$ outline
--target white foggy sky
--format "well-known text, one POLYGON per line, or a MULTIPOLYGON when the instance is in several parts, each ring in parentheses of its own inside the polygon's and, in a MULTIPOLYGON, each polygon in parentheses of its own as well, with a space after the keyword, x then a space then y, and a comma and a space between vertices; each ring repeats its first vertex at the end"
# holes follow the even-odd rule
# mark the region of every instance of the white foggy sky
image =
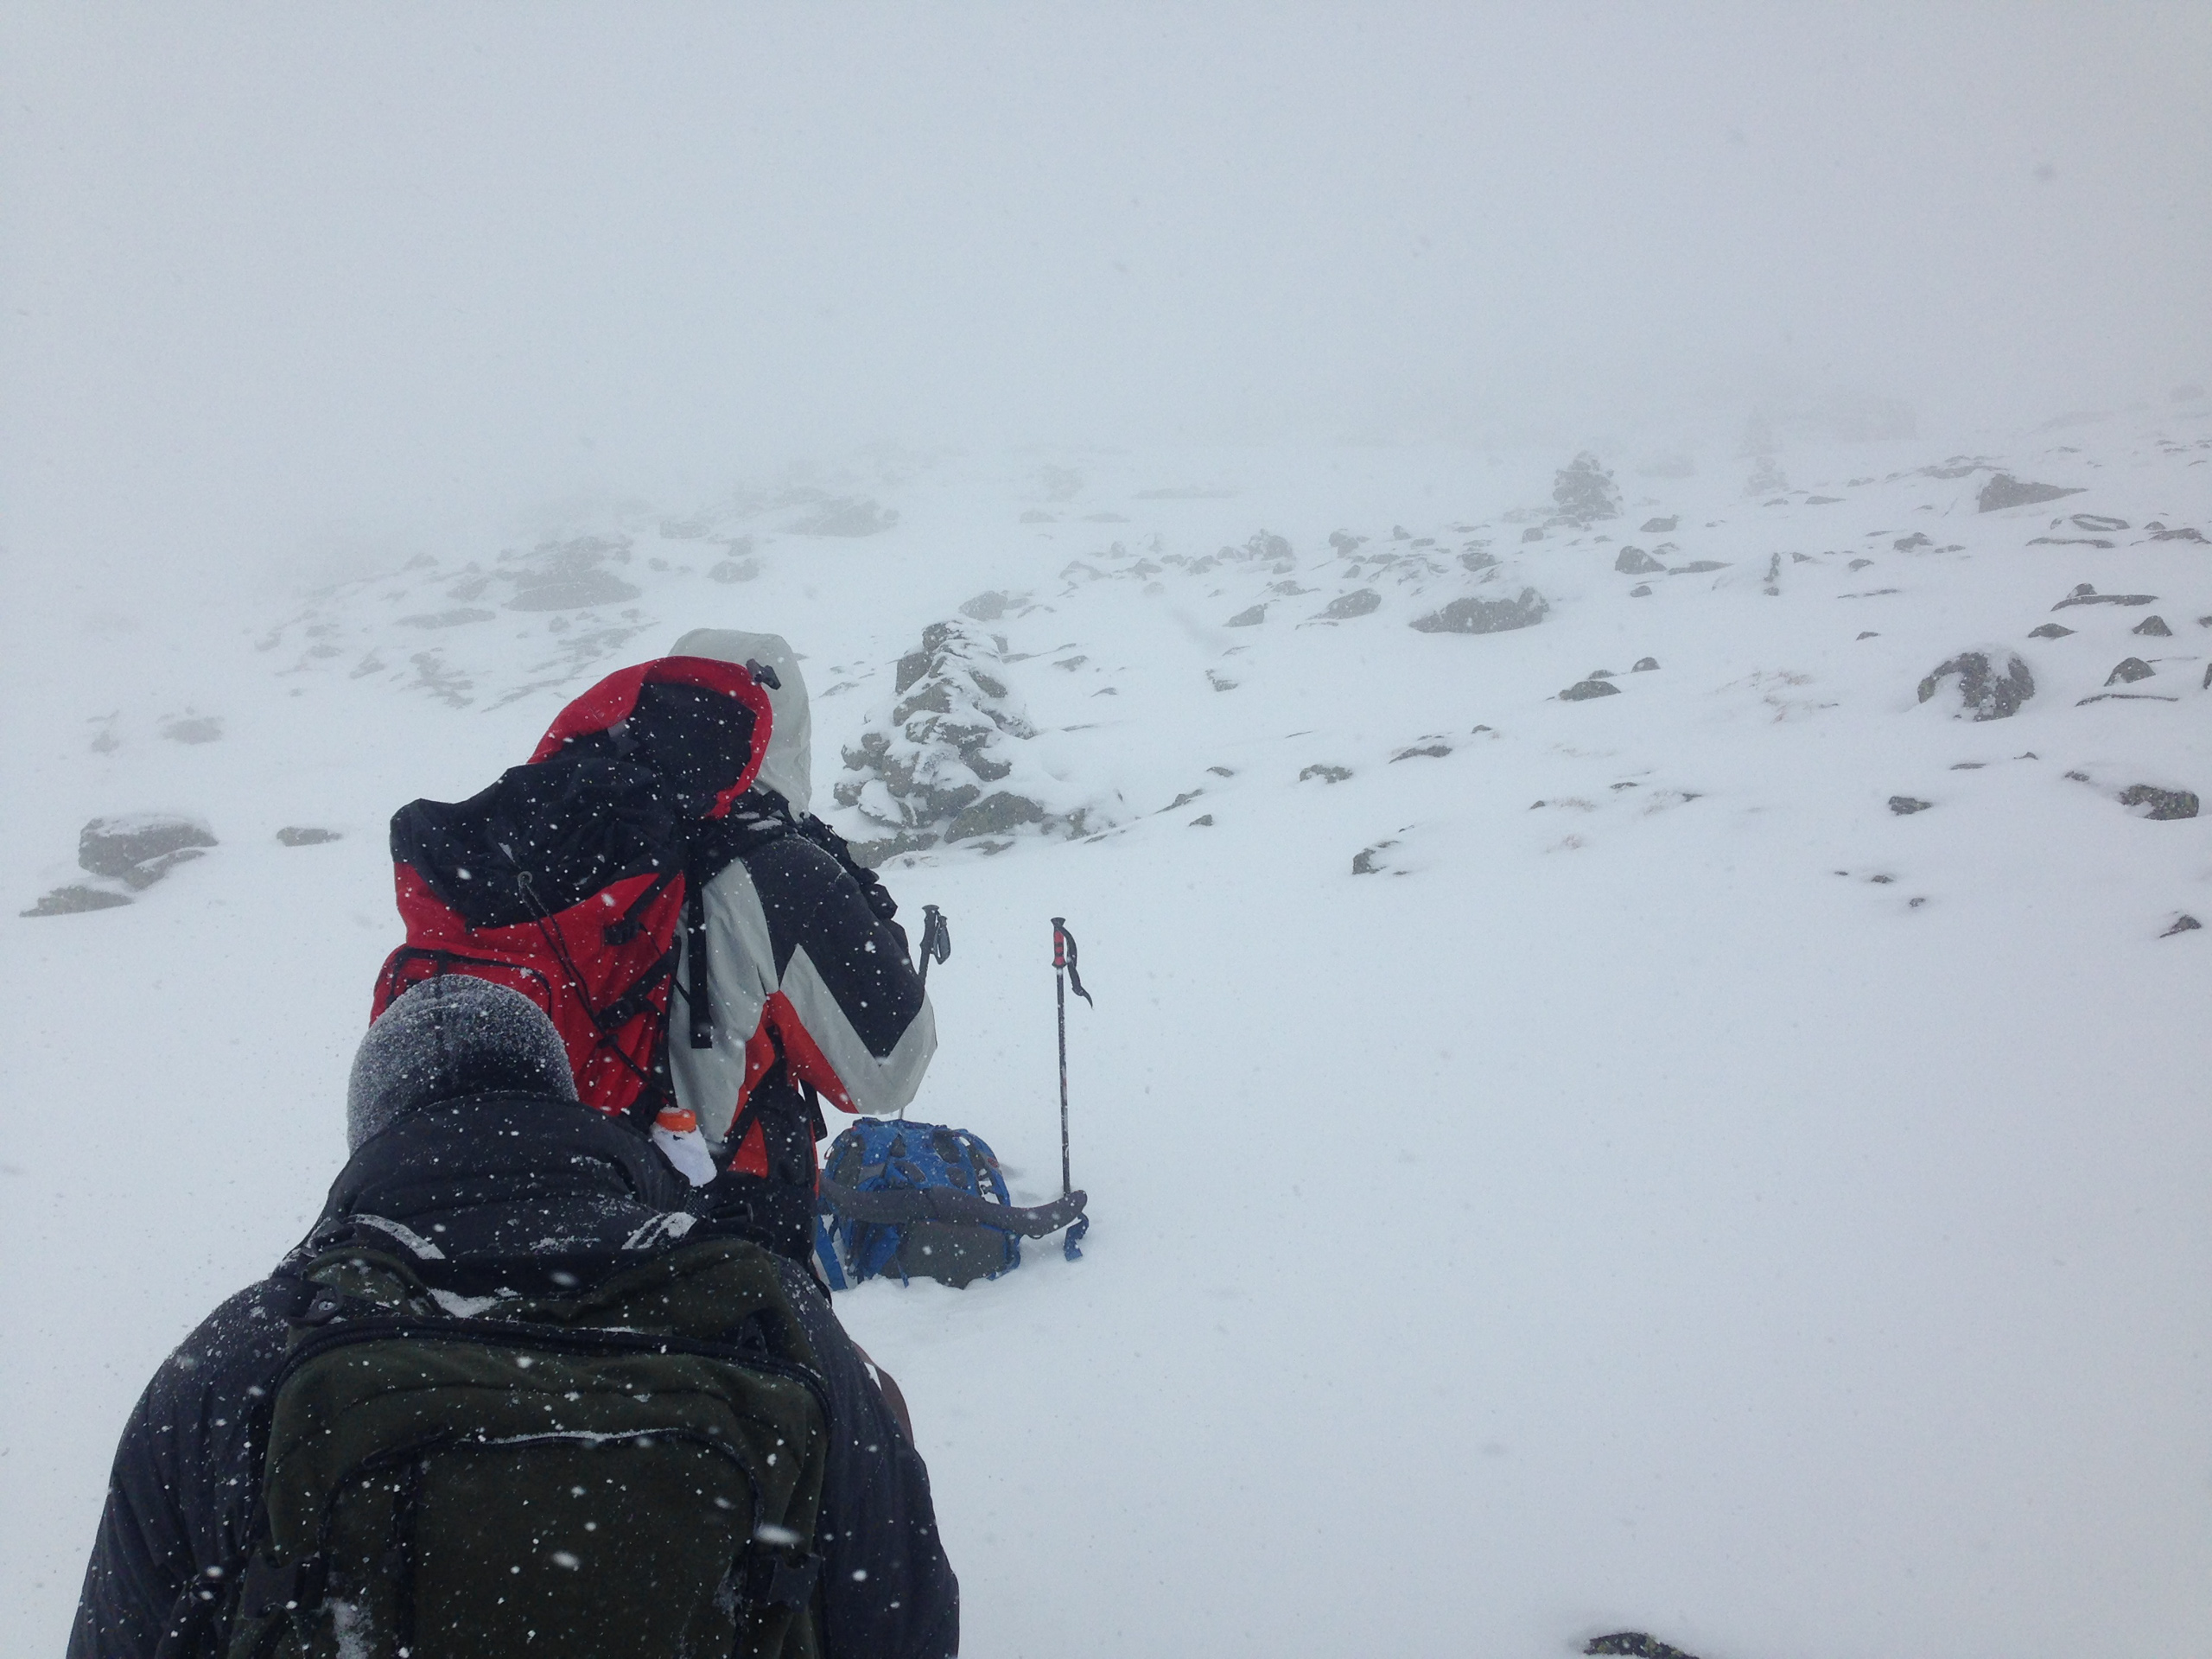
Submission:
POLYGON ((1761 394, 1839 387, 1914 400, 1928 433, 2147 398, 2212 376, 2212 6, 743 5, 16 4, 0 16, 0 505, 16 556, 207 544, 225 523, 273 537, 333 519, 397 524, 597 486, 646 488, 673 506, 783 460, 887 437, 911 444, 1584 435, 1738 420, 1761 394))

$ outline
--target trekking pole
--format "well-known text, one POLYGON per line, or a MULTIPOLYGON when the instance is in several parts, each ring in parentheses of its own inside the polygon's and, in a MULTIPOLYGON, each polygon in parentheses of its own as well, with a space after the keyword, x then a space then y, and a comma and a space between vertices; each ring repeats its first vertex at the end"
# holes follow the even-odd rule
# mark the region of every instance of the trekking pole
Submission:
MULTIPOLYGON (((1089 1003, 1096 1004, 1082 983, 1077 969, 1077 943, 1066 928, 1064 917, 1053 917, 1052 921, 1059 1079, 1059 1101, 1064 1198, 1072 1193, 1070 1152, 1065 995, 1069 983, 1089 1003)), ((1090 1222, 1087 1214, 1071 1226, 1064 1241, 1064 1255, 1071 1261, 1079 1258, 1078 1241, 1086 1231, 1090 1222)))
POLYGON ((920 942, 919 978, 925 990, 931 961, 943 962, 949 957, 950 948, 948 923, 939 907, 932 904, 925 906, 925 924, 920 942))
MULTIPOLYGON (((949 957, 950 950, 949 926, 939 907, 934 905, 925 905, 925 923, 919 944, 919 978, 925 994, 931 961, 943 962, 949 957)), ((900 1105, 894 1116, 903 1122, 906 1106, 900 1105)))

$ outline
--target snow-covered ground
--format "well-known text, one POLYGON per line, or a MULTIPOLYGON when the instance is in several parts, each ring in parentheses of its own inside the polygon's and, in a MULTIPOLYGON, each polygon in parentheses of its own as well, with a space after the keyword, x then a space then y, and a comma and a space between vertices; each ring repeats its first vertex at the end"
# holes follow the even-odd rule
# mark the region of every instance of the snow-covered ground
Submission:
POLYGON ((0 953, 10 1090, 0 1167, 0 1647, 59 1649, 121 1421, 152 1367, 191 1325, 303 1232, 342 1160, 342 1080, 395 925, 383 823, 409 798, 463 796, 519 760, 568 696, 697 625, 781 631, 804 655, 816 705, 817 808, 861 837, 913 809, 840 755, 889 727, 899 658, 952 620, 994 684, 1007 789, 1047 822, 897 856, 885 874, 910 915, 941 905, 956 950, 933 978, 943 1046, 914 1116, 969 1126, 997 1146, 1021 1202, 1058 1191, 1049 916, 1069 918, 1097 1005, 1070 1013, 1075 1172, 1096 1220, 1080 1263, 1033 1246, 1018 1274, 963 1291, 874 1283, 839 1300, 853 1332, 903 1382, 931 1465, 973 1655, 1560 1654, 1630 1626, 1712 1659, 2179 1653, 2212 1632, 2212 817, 2151 817, 2167 791, 2212 791, 2212 410, 2202 402, 1995 439, 1787 450, 1758 495, 1726 447, 1671 477, 1611 453, 1620 517, 1557 523, 1553 477, 1569 455, 1414 449, 882 458, 715 501, 575 514, 504 542, 428 543, 385 573, 309 594, 210 580, 196 599, 103 590, 56 575, 12 609, 1 671, 15 726, 0 953), (219 844, 117 907, 18 918, 76 868, 86 821, 143 810, 204 818, 219 844), (2035 692, 2008 718, 1973 721, 1939 666, 1969 651, 2024 663, 2035 692), (1513 601, 1531 588, 1548 607, 1535 626, 1477 634, 1413 627, 1459 600, 1513 601), (2080 493, 1979 512, 1998 474, 2080 493), (2060 604, 2081 584, 2149 603, 2060 604), (1606 670, 1614 693, 1560 697, 1606 670))

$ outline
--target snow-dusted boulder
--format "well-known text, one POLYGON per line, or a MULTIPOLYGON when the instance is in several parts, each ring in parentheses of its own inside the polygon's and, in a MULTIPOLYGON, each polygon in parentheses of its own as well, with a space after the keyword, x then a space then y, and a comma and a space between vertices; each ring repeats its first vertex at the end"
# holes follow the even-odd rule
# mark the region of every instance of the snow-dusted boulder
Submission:
POLYGON ((2016 654, 2004 652, 1972 651, 1961 653, 1940 664, 1919 683, 1918 701, 1924 703, 1935 698, 1948 682, 1954 682, 1962 705, 1957 715, 1980 721, 2011 717, 2036 691, 2033 677, 2025 662, 2016 654))
POLYGON ((2039 504, 2083 492, 2080 487, 2066 487, 2021 480, 2000 472, 1987 480, 1978 493, 1977 512, 1988 512, 2020 505, 2039 504))
POLYGON ((1478 634, 1510 631, 1536 625, 1548 613, 1548 603, 1534 588, 1524 588, 1518 595, 1510 599, 1486 600, 1469 595, 1452 600, 1437 610, 1414 620, 1409 626, 1421 632, 1478 634))
POLYGON ((80 833, 79 864, 93 875, 118 880, 132 890, 143 890, 158 880, 176 865, 204 855, 205 850, 219 844, 212 829, 200 819, 174 815, 140 812, 89 820, 80 833))

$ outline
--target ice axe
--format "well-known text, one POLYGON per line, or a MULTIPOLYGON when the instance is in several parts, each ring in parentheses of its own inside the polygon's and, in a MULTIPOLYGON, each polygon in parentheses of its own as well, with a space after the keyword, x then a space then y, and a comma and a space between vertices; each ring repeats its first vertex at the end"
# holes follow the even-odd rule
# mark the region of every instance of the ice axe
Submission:
MULTIPOLYGON (((1096 1004, 1081 982, 1077 967, 1077 946, 1073 935, 1066 929, 1065 917, 1053 917, 1052 924, 1059 1077, 1059 1099, 1064 1199, 1072 1194, 1070 1154, 1065 995, 1070 984, 1088 1003, 1096 1004)), ((1064 1237, 1064 1256, 1071 1262, 1080 1258, 1079 1241, 1088 1230, 1090 1220, 1086 1213, 1074 1221, 1064 1237)))

